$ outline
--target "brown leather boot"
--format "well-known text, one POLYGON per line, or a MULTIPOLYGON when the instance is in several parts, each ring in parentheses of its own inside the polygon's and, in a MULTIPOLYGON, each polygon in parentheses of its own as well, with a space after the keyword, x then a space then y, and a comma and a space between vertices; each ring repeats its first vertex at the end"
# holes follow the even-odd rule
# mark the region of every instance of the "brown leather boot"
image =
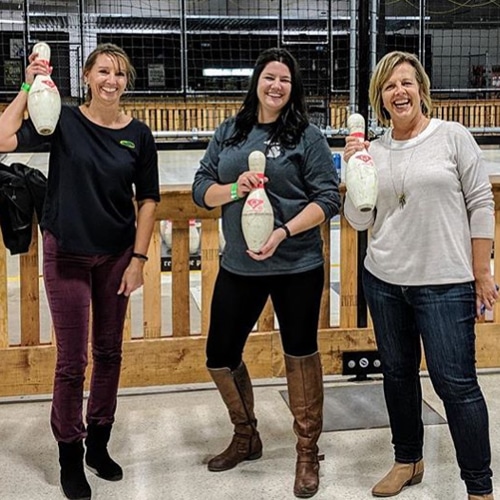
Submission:
POLYGON ((324 457, 318 455, 318 449, 317 442, 322 431, 323 415, 323 389, 322 370, 319 352, 308 356, 298 357, 285 355, 286 374, 287 378, 290 408, 294 418, 293 428, 297 438, 296 452, 297 456, 294 489, 294 496, 301 498, 309 498, 317 493, 319 486, 319 462, 324 457))
POLYGON ((491 494, 479 495, 468 495, 468 500, 494 500, 493 493, 489 493, 491 494))
POLYGON ((403 463, 395 462, 392 468, 386 476, 373 487, 372 491, 372 495, 378 497, 387 497, 394 496, 400 493, 404 487, 419 484, 422 480, 424 472, 424 464, 423 459, 414 463, 403 463))
POLYGON ((231 421, 234 426, 234 434, 231 442, 227 448, 208 462, 208 470, 217 472, 231 469, 244 460, 254 460, 262 457, 262 443, 256 427, 257 423, 254 413, 254 402, 252 384, 245 364, 242 362, 236 370, 232 371, 228 368, 214 369, 207 369, 215 383, 228 410, 231 421))

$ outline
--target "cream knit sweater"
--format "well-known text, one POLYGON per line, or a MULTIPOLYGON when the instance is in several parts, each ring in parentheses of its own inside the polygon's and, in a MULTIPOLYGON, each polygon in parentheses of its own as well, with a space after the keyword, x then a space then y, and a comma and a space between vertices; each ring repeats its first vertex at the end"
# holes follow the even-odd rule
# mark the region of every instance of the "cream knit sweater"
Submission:
POLYGON ((344 205, 344 213, 351 226, 358 230, 370 229, 369 242, 364 266, 378 278, 389 283, 408 286, 454 283, 473 281, 471 239, 476 238, 494 239, 494 203, 491 187, 480 149, 471 134, 459 123, 433 119, 425 131, 415 138, 407 141, 396 141, 391 138, 391 130, 370 144, 370 150, 378 171, 379 189, 376 210, 368 213, 357 211, 347 194, 344 205), (402 209, 398 203, 398 196, 403 190, 403 184, 407 204, 402 209))

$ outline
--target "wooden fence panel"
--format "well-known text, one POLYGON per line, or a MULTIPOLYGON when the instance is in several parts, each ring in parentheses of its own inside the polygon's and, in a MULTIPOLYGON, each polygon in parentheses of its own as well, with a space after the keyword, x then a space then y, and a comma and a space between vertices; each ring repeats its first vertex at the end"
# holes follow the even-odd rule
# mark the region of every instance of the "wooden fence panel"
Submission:
POLYGON ((40 308, 39 291, 39 277, 38 252, 38 230, 35 218, 32 228, 32 240, 28 252, 20 255, 20 287, 21 343, 22 346, 32 346, 40 344, 40 319, 39 312, 40 308))
POLYGON ((162 330, 161 317, 162 306, 161 299, 162 296, 161 291, 161 247, 160 222, 156 221, 152 239, 148 253, 149 260, 145 263, 144 272, 143 303, 143 328, 144 338, 160 338, 162 330))
MULTIPOLYGON (((205 365, 205 344, 209 321, 210 302, 219 264, 218 220, 221 210, 206 211, 193 204, 189 186, 168 186, 162 190, 161 201, 158 207, 155 235, 149 251, 150 259, 146 265, 143 298, 143 330, 130 335, 134 312, 129 308, 126 321, 121 387, 142 386, 200 382, 208 380, 205 365), (160 320, 162 307, 160 265, 160 241, 158 222, 166 219, 173 221, 172 252, 172 332, 163 331, 160 320), (193 331, 190 314, 189 219, 201 219, 201 331, 193 331)), ((51 391, 55 358, 55 345, 43 346, 40 342, 40 303, 38 293, 39 274, 36 237, 28 254, 19 257, 22 288, 21 301, 28 301, 21 311, 22 346, 9 345, 9 337, 4 332, 8 328, 9 304, 5 246, 0 244, 0 304, 0 324, 4 330, 0 334, 0 397, 27 394, 45 394, 51 391)), ((357 234, 341 216, 340 225, 340 327, 329 326, 330 302, 324 298, 321 304, 319 346, 325 374, 341 373, 342 368, 342 352, 376 349, 371 322, 367 328, 359 328, 357 324, 357 234)), ((255 378, 281 376, 285 373, 279 333, 275 330, 273 309, 270 300, 257 324, 257 330, 251 334, 245 350, 245 360, 255 378)), ((494 311, 493 319, 477 325, 477 366, 481 368, 500 367, 500 335, 499 304, 494 311)), ((492 177, 496 207, 495 248, 500 248, 500 178, 492 177)), ((496 252, 494 258, 494 278, 500 283, 500 252, 496 252)), ((326 223, 321 231, 325 240, 325 255, 329 255, 328 227, 326 223)), ((325 293, 329 285, 329 265, 325 278, 325 293)))
MULTIPOLYGON (((183 101, 162 98, 156 101, 132 101, 124 103, 124 110, 129 114, 144 121, 155 131, 191 131, 195 129, 202 131, 212 131, 225 119, 236 114, 241 106, 241 100, 224 98, 219 100, 212 99, 206 100, 199 98, 183 101)), ((445 120, 457 121, 468 127, 500 127, 500 99, 493 100, 433 100, 433 116, 445 120)), ((334 129, 345 129, 349 112, 349 106, 347 101, 341 99, 330 102, 330 126, 334 129)))
POLYGON ((202 268, 201 273, 203 286, 202 287, 201 304, 202 302, 201 335, 207 335, 208 333, 210 318, 210 308, 205 306, 210 303, 216 278, 219 270, 219 225, 217 219, 203 219, 201 227, 201 254, 202 268))
POLYGON ((330 220, 321 225, 321 234, 323 241, 324 272, 325 276, 323 291, 321 302, 319 321, 319 329, 330 328, 330 306, 331 294, 330 283, 331 261, 331 231, 330 220))
MULTIPOLYGON (((130 98, 123 103, 123 108, 126 113, 144 122, 154 131, 190 131, 195 128, 201 131, 212 131, 226 118, 236 114, 241 105, 241 100, 224 98, 218 100, 213 98, 205 99, 198 97, 182 99, 167 97, 162 97, 157 99, 150 98, 146 100, 134 99, 130 98)), ((480 99, 444 100, 434 99, 433 104, 433 116, 445 120, 457 121, 468 127, 500 127, 500 99, 480 99)), ((334 129, 345 129, 349 112, 349 106, 347 100, 339 99, 330 102, 330 126, 334 129)), ((7 103, 0 103, 0 114, 5 108, 7 103)))
POLYGON ((189 222, 172 219, 172 304, 172 326, 173 330, 172 335, 175 337, 184 337, 190 335, 190 307, 189 244, 189 222))
POLYGON ((341 217, 340 226, 340 328, 354 328, 357 324, 357 282, 358 278, 357 267, 357 234, 349 225, 345 217, 341 217))

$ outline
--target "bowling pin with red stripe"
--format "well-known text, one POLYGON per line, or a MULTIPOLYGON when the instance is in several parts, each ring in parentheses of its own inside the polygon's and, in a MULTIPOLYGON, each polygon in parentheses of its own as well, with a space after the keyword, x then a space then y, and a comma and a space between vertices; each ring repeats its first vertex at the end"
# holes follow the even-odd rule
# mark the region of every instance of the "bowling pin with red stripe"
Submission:
POLYGON ((260 151, 252 151, 248 158, 248 162, 249 170, 257 173, 261 183, 249 193, 245 201, 244 206, 242 211, 241 222, 243 234, 245 241, 249 250, 257 253, 266 242, 270 236, 274 229, 274 216, 273 209, 264 187, 264 175, 266 163, 266 156, 260 151))
MULTIPOLYGON (((35 76, 34 81, 29 91, 27 104, 29 115, 39 135, 51 135, 54 131, 58 122, 61 109, 61 99, 57 87, 49 75, 39 75, 35 76)), ((37 53, 39 59, 45 62, 48 67, 50 63, 51 50, 47 43, 39 42, 33 48, 33 53, 37 53)))

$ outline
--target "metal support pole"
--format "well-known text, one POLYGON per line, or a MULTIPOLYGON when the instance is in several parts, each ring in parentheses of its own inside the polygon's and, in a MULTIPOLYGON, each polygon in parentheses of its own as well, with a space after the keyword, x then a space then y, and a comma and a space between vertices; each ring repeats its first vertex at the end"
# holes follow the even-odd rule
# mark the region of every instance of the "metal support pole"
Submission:
MULTIPOLYGON (((368 122, 369 100, 368 95, 370 71, 370 12, 368 2, 364 1, 359 1, 358 18, 359 22, 358 43, 358 112, 365 117, 365 135, 368 136, 368 122)), ((357 327, 366 327, 368 321, 366 300, 363 293, 362 282, 362 273, 368 240, 367 231, 358 232, 358 261, 357 265, 358 273, 357 327)))
MULTIPOLYGON (((377 14, 378 12, 379 0, 370 0, 370 17, 371 21, 370 26, 370 66, 369 71, 370 75, 372 74, 376 65, 377 61, 377 50, 378 28, 378 19, 377 14)), ((373 114, 373 111, 370 107, 370 110, 367 122, 368 122, 368 129, 375 128, 377 124, 376 119, 373 114)))
POLYGON ((350 36, 349 79, 349 103, 350 113, 355 112, 357 107, 357 83, 356 79, 357 69, 357 49, 357 0, 351 0, 350 17, 350 36))
POLYGON ((23 58, 24 68, 26 68, 28 64, 28 59, 30 50, 29 45, 30 41, 29 26, 29 0, 24 0, 24 14, 23 12, 24 18, 23 37, 23 41, 24 49, 23 58))
POLYGON ((179 0, 180 14, 181 14, 180 23, 181 32, 180 41, 180 46, 181 56, 180 60, 181 68, 181 86, 182 92, 186 95, 188 91, 187 59, 187 31, 186 8, 186 0, 179 0))
POLYGON ((425 47, 425 29, 426 7, 426 0, 419 0, 419 60, 425 68, 425 58, 426 54, 425 47))

